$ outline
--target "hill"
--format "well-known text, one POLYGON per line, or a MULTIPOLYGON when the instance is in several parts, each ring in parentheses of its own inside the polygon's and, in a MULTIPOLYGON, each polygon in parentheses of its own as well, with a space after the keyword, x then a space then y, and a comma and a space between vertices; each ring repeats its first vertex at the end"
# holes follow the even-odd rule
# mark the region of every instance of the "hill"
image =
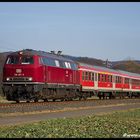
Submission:
POLYGON ((140 74, 140 65, 139 61, 127 60, 129 61, 123 61, 115 64, 112 68, 114 69, 118 69, 126 71, 140 74))

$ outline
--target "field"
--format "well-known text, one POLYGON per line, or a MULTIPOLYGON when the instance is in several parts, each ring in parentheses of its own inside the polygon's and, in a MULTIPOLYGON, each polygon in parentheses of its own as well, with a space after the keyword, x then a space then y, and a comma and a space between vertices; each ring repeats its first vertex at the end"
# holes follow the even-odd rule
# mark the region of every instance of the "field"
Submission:
POLYGON ((92 115, 84 117, 71 118, 57 119, 52 119, 45 121, 41 121, 37 123, 28 124, 11 126, 0 126, 0 137, 3 138, 112 138, 120 138, 126 136, 131 137, 129 136, 136 137, 140 137, 140 109, 137 109, 133 110, 117 112, 116 112, 109 114, 92 115))

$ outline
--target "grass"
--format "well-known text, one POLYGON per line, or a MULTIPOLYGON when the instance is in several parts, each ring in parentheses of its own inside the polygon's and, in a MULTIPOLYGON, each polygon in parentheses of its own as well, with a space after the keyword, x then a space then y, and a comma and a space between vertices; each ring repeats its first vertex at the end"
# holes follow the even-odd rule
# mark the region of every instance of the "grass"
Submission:
POLYGON ((0 127, 0 137, 3 138, 112 138, 119 138, 123 137, 124 134, 135 134, 140 136, 140 108, 135 110, 120 112, 116 112, 111 114, 103 115, 92 115, 84 117, 72 118, 56 119, 52 119, 44 121, 41 121, 37 123, 17 125, 13 126, 8 126, 0 127))

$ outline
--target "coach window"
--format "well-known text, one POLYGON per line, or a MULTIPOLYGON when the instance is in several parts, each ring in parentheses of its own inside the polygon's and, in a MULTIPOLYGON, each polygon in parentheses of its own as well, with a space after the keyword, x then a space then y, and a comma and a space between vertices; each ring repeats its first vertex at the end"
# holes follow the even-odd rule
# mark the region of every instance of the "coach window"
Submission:
POLYGON ((112 75, 110 75, 110 82, 112 82, 112 75))
POLYGON ((82 80, 85 80, 85 72, 83 70, 82 75, 82 80))
POLYGON ((129 84, 129 79, 127 78, 125 78, 125 84, 129 84))
POLYGON ((107 79, 106 75, 107 76, 105 73, 104 78, 104 82, 106 82, 106 77, 107 79))
POLYGON ((95 81, 97 81, 97 73, 94 73, 95 81))
POLYGON ((106 75, 102 74, 102 82, 105 82, 105 76, 106 75))
POLYGON ((138 80, 138 86, 140 86, 140 80, 138 80))
POLYGON ((101 74, 102 79, 101 80, 103 83, 104 81, 104 76, 105 75, 101 74))
POLYGON ((91 73, 91 80, 94 81, 94 73, 91 73))
POLYGON ((104 76, 105 75, 101 74, 101 81, 104 82, 104 76))
POLYGON ((118 76, 116 76, 116 83, 118 83, 118 76))
POLYGON ((106 82, 110 82, 110 75, 106 75, 106 82))
POLYGON ((118 83, 121 83, 122 81, 122 77, 118 76, 118 83))
POLYGON ((92 75, 91 74, 93 73, 89 72, 88 73, 88 79, 91 80, 92 75))
POLYGON ((103 79, 103 74, 100 74, 100 80, 102 83, 103 79))
POLYGON ((88 80, 88 72, 85 72, 85 77, 86 75, 85 80, 88 80))
POLYGON ((107 77, 108 80, 106 81, 111 82, 111 75, 108 75, 108 79, 107 77))
POLYGON ((120 83, 120 77, 118 75, 118 83, 120 83))
POLYGON ((88 72, 88 80, 91 80, 91 72, 88 72))
POLYGON ((117 75, 115 78, 115 83, 117 83, 117 75))
POLYGON ((107 75, 105 73, 104 78, 104 82, 107 82, 107 75))
POLYGON ((98 81, 100 81, 100 74, 98 72, 98 81))
POLYGON ((135 80, 137 81, 137 86, 139 86, 139 80, 135 80))
POLYGON ((134 79, 131 79, 131 82, 133 86, 134 84, 134 79))

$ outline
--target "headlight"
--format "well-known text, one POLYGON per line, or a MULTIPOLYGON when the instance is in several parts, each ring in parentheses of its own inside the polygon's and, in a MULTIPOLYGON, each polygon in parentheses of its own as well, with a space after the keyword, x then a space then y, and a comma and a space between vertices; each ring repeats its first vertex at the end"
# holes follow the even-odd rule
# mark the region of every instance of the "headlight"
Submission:
POLYGON ((32 77, 29 77, 28 80, 31 81, 32 81, 32 77))
POLYGON ((8 77, 7 76, 6 81, 9 81, 11 79, 8 77))

